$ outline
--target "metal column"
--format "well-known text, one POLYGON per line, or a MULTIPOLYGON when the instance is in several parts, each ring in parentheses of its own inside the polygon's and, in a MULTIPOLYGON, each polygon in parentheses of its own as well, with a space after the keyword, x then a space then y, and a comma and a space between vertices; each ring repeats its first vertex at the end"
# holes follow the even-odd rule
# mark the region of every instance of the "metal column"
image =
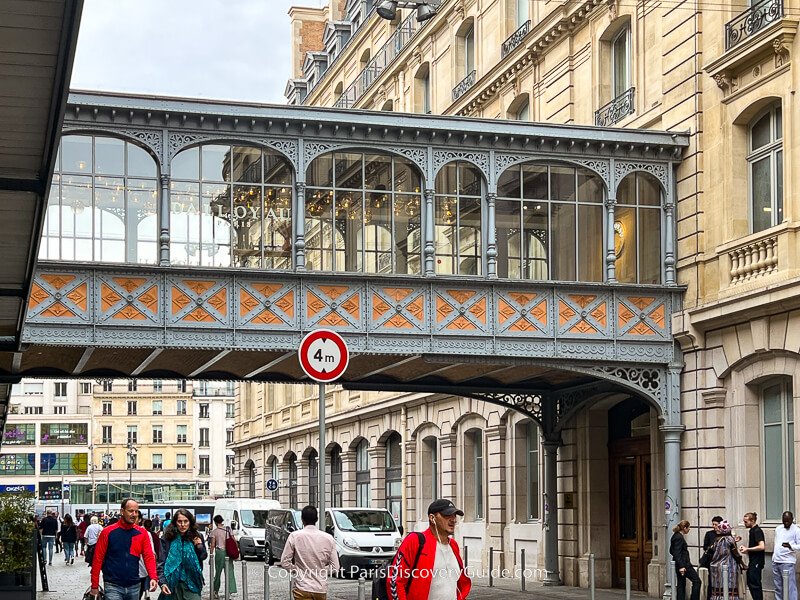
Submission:
POLYGON ((544 508, 545 520, 544 548, 545 552, 545 573, 544 585, 550 586, 561 585, 559 570, 558 541, 557 465, 557 452, 561 440, 546 440, 544 444, 545 460, 545 482, 545 504, 544 508))

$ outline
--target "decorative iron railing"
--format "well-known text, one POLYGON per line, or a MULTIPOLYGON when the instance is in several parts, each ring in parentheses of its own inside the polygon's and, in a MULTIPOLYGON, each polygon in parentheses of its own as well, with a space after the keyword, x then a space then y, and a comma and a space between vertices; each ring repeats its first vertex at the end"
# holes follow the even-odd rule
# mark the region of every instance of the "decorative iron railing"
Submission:
POLYGON ((503 58, 509 54, 522 43, 525 37, 530 33, 531 27, 531 22, 529 19, 504 41, 501 47, 501 58, 503 58))
POLYGON ((398 27, 394 33, 387 41, 348 87, 336 101, 334 106, 338 108, 349 108, 354 106, 372 84, 391 63, 414 36, 428 21, 417 22, 415 17, 416 13, 412 12, 398 27))
POLYGON ((725 29, 725 47, 726 51, 735 46, 745 39, 753 35, 770 24, 784 17, 784 7, 783 0, 767 0, 758 3, 748 9, 726 24, 725 29))
POLYGON ((613 126, 627 116, 635 112, 634 97, 635 88, 632 87, 595 112, 595 125, 599 127, 606 127, 613 126))
POLYGON ((459 99, 462 95, 474 85, 476 81, 476 70, 473 70, 452 89, 452 101, 454 102, 459 99))
POLYGON ((730 277, 731 284, 737 284, 769 274, 778 269, 778 236, 770 236, 734 249, 728 252, 731 264, 730 277))

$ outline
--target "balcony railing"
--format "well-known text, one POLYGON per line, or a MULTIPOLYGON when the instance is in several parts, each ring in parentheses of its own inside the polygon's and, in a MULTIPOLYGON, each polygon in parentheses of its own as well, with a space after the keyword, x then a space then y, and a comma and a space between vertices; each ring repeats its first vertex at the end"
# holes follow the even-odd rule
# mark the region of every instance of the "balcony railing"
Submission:
POLYGON ((398 27, 394 33, 359 74, 354 81, 342 94, 336 101, 334 106, 338 108, 349 108, 354 106, 372 84, 392 62, 414 36, 428 21, 421 23, 416 22, 416 13, 412 12, 398 27))
POLYGON ((632 87, 616 98, 595 112, 595 125, 599 127, 609 127, 614 125, 626 117, 634 112, 634 96, 635 88, 632 87))
POLYGON ((742 283, 772 273, 778 269, 778 239, 776 235, 758 240, 732 250, 728 252, 731 264, 730 281, 732 285, 742 283))
POLYGON ((784 7, 783 0, 766 0, 755 5, 748 9, 726 24, 725 29, 725 47, 726 51, 732 48, 747 38, 753 35, 770 24, 784 17, 784 7))
POLYGON ((503 58, 509 54, 522 43, 524 39, 529 33, 531 29, 531 22, 529 19, 510 36, 503 43, 501 47, 501 58, 503 58))
POLYGON ((452 101, 455 102, 475 84, 476 80, 476 70, 473 70, 452 89, 452 101))

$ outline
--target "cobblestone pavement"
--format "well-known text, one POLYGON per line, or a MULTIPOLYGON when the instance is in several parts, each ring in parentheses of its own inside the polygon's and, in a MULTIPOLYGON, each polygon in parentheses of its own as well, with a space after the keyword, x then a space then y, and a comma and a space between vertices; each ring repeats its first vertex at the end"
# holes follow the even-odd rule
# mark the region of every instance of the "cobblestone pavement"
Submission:
MULTIPOLYGON (((587 589, 566 587, 546 588, 536 583, 530 583, 524 593, 520 591, 520 581, 512 579, 504 579, 494 580, 495 587, 488 587, 488 579, 476 579, 469 597, 472 600, 508 600, 509 596, 518 597, 530 597, 539 600, 589 600, 589 593, 587 589)), ((89 568, 83 561, 83 557, 77 557, 73 565, 63 564, 63 553, 54 555, 54 564, 47 567, 50 592, 41 591, 41 580, 36 600, 81 600, 90 583, 89 568)), ((244 600, 243 593, 242 568, 244 563, 247 569, 248 600, 263 600, 264 562, 249 560, 243 563, 237 560, 236 567, 236 577, 239 593, 233 596, 231 600, 244 600)), ((358 581, 347 579, 333 579, 330 583, 328 596, 329 600, 358 600, 358 581)), ((274 565, 270 570, 270 600, 289 600, 288 581, 283 570, 274 565)), ((624 590, 597 590, 597 600, 624 600, 624 590)), ((203 600, 208 600, 209 587, 207 583, 202 596, 203 600)), ((640 600, 646 598, 645 594, 635 593, 631 596, 640 600)), ((366 596, 368 600, 371 582, 366 580, 366 596)), ((206 579, 209 571, 206 567, 206 579)))

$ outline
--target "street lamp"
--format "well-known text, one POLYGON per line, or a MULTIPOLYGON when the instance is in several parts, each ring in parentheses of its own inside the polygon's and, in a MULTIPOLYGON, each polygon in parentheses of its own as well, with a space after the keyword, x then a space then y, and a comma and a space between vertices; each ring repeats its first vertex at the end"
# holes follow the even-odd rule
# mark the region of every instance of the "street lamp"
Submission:
POLYGON ((417 21, 422 22, 427 20, 435 16, 439 2, 397 0, 383 0, 376 6, 376 11, 378 15, 385 19, 392 20, 396 17, 397 8, 417 8, 417 21))
POLYGON ((104 453, 102 456, 102 468, 106 470, 107 476, 107 480, 106 495, 107 499, 106 514, 108 514, 110 509, 110 475, 111 467, 113 460, 113 455, 109 453, 104 453))
POLYGON ((127 451, 128 460, 129 480, 129 498, 133 498, 132 482, 133 466, 133 462, 135 457, 138 450, 134 445, 132 441, 129 441, 127 444, 128 453, 127 451))

